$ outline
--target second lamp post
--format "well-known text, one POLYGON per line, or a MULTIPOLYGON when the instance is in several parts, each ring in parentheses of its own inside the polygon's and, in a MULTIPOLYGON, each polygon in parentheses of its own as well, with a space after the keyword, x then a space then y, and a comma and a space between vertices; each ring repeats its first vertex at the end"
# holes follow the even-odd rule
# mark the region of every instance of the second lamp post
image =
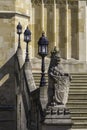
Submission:
POLYGON ((24 41, 27 43, 26 48, 26 55, 25 62, 28 62, 29 61, 29 57, 28 54, 29 56, 28 48, 28 44, 31 40, 31 33, 29 29, 28 30, 28 26, 24 32, 24 41))
POLYGON ((18 48, 21 48, 20 43, 20 36, 22 33, 22 24, 21 26, 20 21, 17 26, 17 34, 19 35, 18 42, 18 48))
POLYGON ((41 69, 42 73, 41 74, 40 87, 41 87, 45 86, 46 82, 45 77, 45 66, 44 59, 46 55, 47 57, 48 51, 48 42, 49 44, 47 37, 46 39, 45 34, 43 31, 42 36, 42 38, 41 36, 38 42, 38 53, 42 58, 42 62, 41 69))

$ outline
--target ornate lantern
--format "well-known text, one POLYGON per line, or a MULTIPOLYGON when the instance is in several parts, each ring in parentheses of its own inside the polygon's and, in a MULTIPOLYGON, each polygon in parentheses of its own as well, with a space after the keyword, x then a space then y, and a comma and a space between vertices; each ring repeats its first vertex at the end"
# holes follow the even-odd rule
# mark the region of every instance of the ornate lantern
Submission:
POLYGON ((21 48, 20 43, 20 34, 22 34, 22 24, 21 26, 20 21, 17 26, 17 34, 19 35, 18 42, 18 48, 21 48))
POLYGON ((48 53, 48 43, 49 43, 46 37, 45 38, 45 33, 43 31, 42 36, 42 38, 41 36, 38 42, 38 53, 41 57, 45 57, 48 53))
POLYGON ((48 43, 49 43, 46 37, 45 38, 45 34, 43 31, 42 36, 42 38, 41 36, 38 42, 38 53, 42 58, 42 65, 41 69, 42 73, 41 72, 42 77, 41 75, 40 87, 41 87, 45 86, 46 82, 45 77, 45 66, 44 59, 45 57, 48 53, 48 43))
POLYGON ((25 62, 29 61, 28 52, 28 44, 31 40, 31 33, 29 29, 28 30, 28 26, 24 32, 24 41, 27 43, 26 48, 26 57, 25 62))

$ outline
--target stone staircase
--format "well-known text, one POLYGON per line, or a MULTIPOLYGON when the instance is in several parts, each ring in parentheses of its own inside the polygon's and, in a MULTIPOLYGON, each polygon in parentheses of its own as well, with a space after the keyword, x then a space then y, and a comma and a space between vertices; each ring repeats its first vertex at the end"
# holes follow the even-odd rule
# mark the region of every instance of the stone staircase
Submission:
MULTIPOLYGON (((72 78, 71 84, 70 86, 69 97, 68 101, 67 106, 70 110, 71 114, 71 116, 73 123, 73 129, 83 129, 87 130, 87 75, 86 73, 82 73, 74 74, 75 73, 71 74, 72 78)), ((38 86, 40 81, 40 75, 41 77, 40 73, 34 73, 34 76, 37 87, 38 86)), ((46 73, 46 82, 48 78, 47 74, 46 73)), ((45 85, 48 86, 48 83, 45 85)))

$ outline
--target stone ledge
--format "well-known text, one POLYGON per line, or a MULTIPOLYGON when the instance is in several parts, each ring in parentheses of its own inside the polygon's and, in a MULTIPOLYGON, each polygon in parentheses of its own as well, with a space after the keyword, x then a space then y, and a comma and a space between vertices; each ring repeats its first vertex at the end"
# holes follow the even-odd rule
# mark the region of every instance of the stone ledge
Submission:
POLYGON ((11 17, 16 16, 14 15, 19 16, 27 18, 30 18, 30 16, 25 14, 19 13, 21 12, 11 11, 0 11, 0 18, 5 17, 9 17, 7 16, 11 17))

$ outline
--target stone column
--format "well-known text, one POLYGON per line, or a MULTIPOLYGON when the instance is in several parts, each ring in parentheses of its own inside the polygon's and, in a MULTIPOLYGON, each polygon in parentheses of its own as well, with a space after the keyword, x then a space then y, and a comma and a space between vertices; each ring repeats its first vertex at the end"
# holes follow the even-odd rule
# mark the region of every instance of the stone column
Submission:
POLYGON ((68 4, 68 26, 67 24, 68 30, 68 36, 67 40, 68 48, 68 59, 72 58, 71 57, 71 9, 68 4))
MULTIPOLYGON (((29 28, 31 31, 32 33, 33 31, 33 24, 34 26, 33 17, 33 9, 31 1, 30 0, 30 4, 29 8, 30 14, 28 15, 30 15, 29 28)), ((32 35, 32 39, 29 45, 29 54, 31 60, 34 56, 34 48, 33 50, 34 46, 33 37, 32 35)), ((33 32, 33 34, 34 34, 34 33, 33 32)))
POLYGON ((42 0, 41 9, 42 16, 41 14, 42 17, 41 20, 41 28, 43 32, 44 30, 44 1, 42 0))
POLYGON ((59 26, 60 28, 59 23, 59 6, 60 5, 56 4, 56 46, 59 50, 59 36, 60 38, 59 33, 59 26))
POLYGON ((78 3, 78 25, 79 23, 78 27, 79 25, 78 30, 78 35, 79 49, 79 53, 78 51, 79 55, 79 60, 82 61, 87 61, 87 46, 86 35, 87 31, 86 33, 87 23, 87 17, 86 19, 87 13, 86 0, 83 1, 79 0, 78 3))
POLYGON ((54 1, 53 10, 54 14, 53 21, 53 28, 54 40, 54 45, 55 47, 57 43, 56 42, 56 27, 57 29, 56 24, 56 5, 55 0, 54 1))
POLYGON ((60 17, 59 22, 60 24, 59 29, 60 27, 59 31, 60 29, 59 33, 60 37, 59 38, 59 45, 61 53, 61 56, 66 59, 70 59, 71 57, 71 48, 69 38, 70 37, 69 34, 70 30, 69 26, 70 22, 69 24, 70 18, 70 16, 68 4, 68 0, 66 0, 64 4, 63 2, 60 6, 60 17))
POLYGON ((69 59, 71 58, 71 47, 69 41, 69 11, 68 13, 69 9, 68 4, 68 0, 66 0, 66 29, 65 27, 66 31, 66 40, 65 51, 66 55, 65 53, 66 57, 64 58, 69 59))

